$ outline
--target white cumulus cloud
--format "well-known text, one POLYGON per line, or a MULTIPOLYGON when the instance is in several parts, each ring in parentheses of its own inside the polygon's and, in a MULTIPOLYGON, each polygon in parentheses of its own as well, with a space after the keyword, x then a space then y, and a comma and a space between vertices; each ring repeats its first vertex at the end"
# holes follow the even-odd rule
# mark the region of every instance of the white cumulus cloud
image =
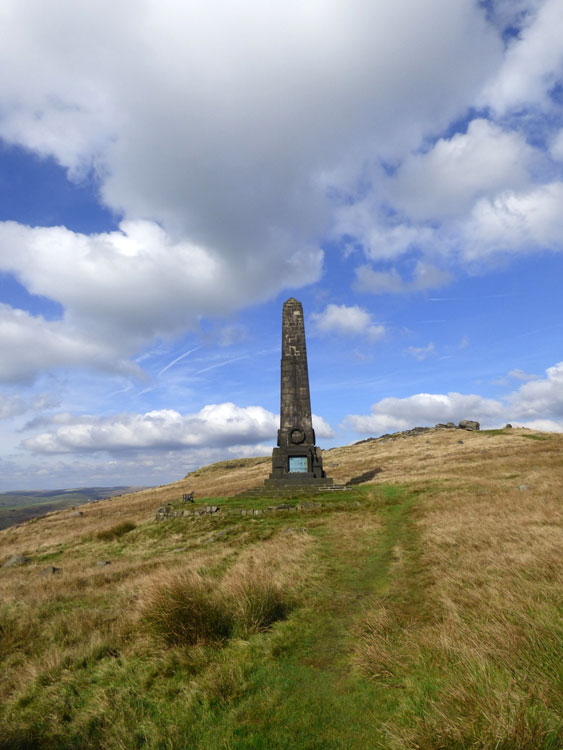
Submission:
POLYGON ((554 418, 563 418, 563 361, 547 369, 545 378, 532 380, 526 383, 510 397, 510 406, 514 411, 519 419, 554 418))
MULTIPOLYGON (((0 270, 12 272, 29 291, 61 303, 64 317, 60 326, 45 322, 46 342, 23 368, 10 352, 6 378, 26 377, 47 367, 106 362, 115 369, 153 340, 179 335, 206 316, 223 315, 319 279, 323 266, 322 240, 336 234, 361 244, 368 261, 390 261, 411 252, 424 256, 410 281, 394 269, 358 268, 358 287, 364 291, 402 293, 444 285, 450 278, 437 255, 453 255, 462 265, 504 249, 528 250, 562 245, 558 181, 541 186, 538 151, 503 120, 474 119, 463 133, 439 137, 475 103, 484 102, 499 113, 517 101, 536 102, 560 75, 560 0, 497 1, 487 11, 473 0, 400 0, 390 3, 355 0, 240 2, 181 0, 100 0, 97 4, 4 0, 0 28, 0 69, 10 71, 0 90, 0 139, 62 164, 73 181, 92 176, 102 202, 122 220, 118 230, 87 236, 62 227, 30 227, 8 222, 0 223, 0 270), (505 50, 499 30, 512 23, 522 29, 505 50), (62 335, 75 338, 81 356, 63 356, 62 335)), ((377 339, 384 330, 372 324, 366 334, 377 339)), ((554 159, 560 153, 557 138, 551 148, 554 159)))
MULTIPOLYGON (((226 313, 240 304, 240 294, 251 289, 263 272, 258 264, 247 266, 234 260, 228 263, 209 250, 186 241, 175 240, 153 221, 123 221, 118 231, 91 235, 78 234, 63 227, 30 228, 11 222, 0 223, 0 265, 16 274, 32 293, 55 299, 63 305, 65 320, 106 338, 120 338, 131 348, 156 336, 176 333, 188 325, 194 325, 201 314, 226 313)), ((263 290, 254 294, 263 298, 270 295, 283 276, 288 284, 314 280, 319 276, 322 252, 302 249, 280 259, 271 266, 272 280, 268 283, 265 278, 263 290)))
POLYGON ((472 259, 503 252, 525 252, 536 248, 559 251, 563 250, 563 216, 561 209, 563 198, 563 182, 558 181, 520 192, 511 190, 503 192, 492 198, 482 198, 475 205, 468 219, 464 222, 461 232, 463 253, 467 258, 472 259))
POLYGON ((524 383, 519 389, 508 394, 502 399, 491 399, 475 394, 462 394, 454 392, 443 394, 420 393, 404 398, 385 398, 372 405, 369 415, 349 415, 344 422, 345 426, 359 433, 376 435, 381 433, 408 429, 418 425, 427 426, 450 421, 457 423, 462 419, 474 419, 486 426, 500 426, 508 422, 516 426, 525 426, 541 430, 563 431, 563 361, 547 369, 545 378, 524 383))
POLYGON ((316 313, 311 316, 316 329, 323 334, 335 334, 349 336, 366 335, 370 341, 376 341, 385 335, 385 327, 379 324, 375 324, 370 313, 357 305, 352 306, 329 304, 322 313, 316 313))
POLYGON ((475 119, 469 125, 466 133, 458 133, 448 139, 441 139, 426 153, 413 155, 406 159, 388 185, 389 194, 395 206, 414 220, 433 220, 456 216, 470 209, 476 199, 484 195, 493 195, 507 188, 515 189, 527 186, 530 179, 529 169, 539 154, 528 145, 522 135, 514 132, 505 132, 501 127, 484 119, 475 119))
POLYGON ((473 394, 467 395, 453 392, 446 394, 434 394, 422 393, 404 398, 385 398, 373 405, 369 415, 349 415, 346 420, 346 425, 357 432, 378 434, 383 432, 403 430, 419 425, 425 426, 448 421, 457 422, 462 419, 481 419, 494 420, 502 417, 503 407, 498 401, 473 394))
MULTIPOLYGON (((528 6, 533 11, 517 38, 510 45, 502 65, 483 93, 483 102, 491 106, 500 114, 530 104, 546 105, 548 91, 563 76, 563 49, 561 42, 563 35, 563 6, 559 0, 546 0, 540 3, 534 1, 528 6)), ((523 6, 519 0, 518 5, 523 6)))
MULTIPOLYGON (((240 407, 228 402, 206 405, 197 413, 183 415, 172 409, 156 410, 141 414, 126 413, 103 417, 86 416, 76 416, 66 413, 55 415, 51 420, 53 429, 38 434, 23 441, 23 446, 30 451, 47 454, 64 453, 87 453, 103 451, 113 453, 147 451, 176 451, 184 449, 223 449, 251 445, 276 438, 280 417, 259 406, 240 407)), ((329 437, 333 434, 329 424, 321 417, 313 416, 314 428, 320 437, 329 437)))
POLYGON ((2 305, 0 312, 0 343, 5 343, 0 369, 0 381, 30 380, 40 371, 61 366, 90 366, 128 373, 141 372, 138 368, 123 361, 158 337, 167 338, 197 326, 201 315, 227 314, 242 304, 242 298, 265 299, 282 283, 292 285, 314 281, 320 273, 322 257, 321 250, 302 247, 289 254, 262 258, 260 263, 248 264, 222 259, 209 250, 181 240, 176 241, 153 221, 123 221, 118 231, 89 235, 79 234, 62 227, 29 228, 13 222, 0 223, 0 267, 13 272, 31 293, 58 301, 64 308, 62 321, 48 321, 2 305))
POLYGON ((31 451, 46 453, 139 450, 150 448, 164 450, 206 446, 225 446, 231 443, 240 444, 268 439, 275 435, 278 425, 275 415, 259 406, 241 408, 231 403, 208 405, 195 414, 183 415, 172 409, 150 411, 144 414, 119 414, 108 417, 74 417, 50 432, 45 432, 24 441, 24 446, 31 451))

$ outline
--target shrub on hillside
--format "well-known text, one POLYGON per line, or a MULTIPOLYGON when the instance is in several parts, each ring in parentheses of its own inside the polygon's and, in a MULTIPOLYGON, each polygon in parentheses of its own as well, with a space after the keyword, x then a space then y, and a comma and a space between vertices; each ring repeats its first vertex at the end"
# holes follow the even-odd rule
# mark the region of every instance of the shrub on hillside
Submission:
POLYGON ((151 583, 143 605, 142 618, 149 633, 163 640, 170 645, 188 645, 218 641, 227 637, 232 630, 233 623, 231 614, 223 598, 210 582, 197 573, 189 572, 177 574, 156 576, 151 583))
POLYGON ((117 539, 136 528, 135 522, 125 521, 114 526, 100 531, 96 533, 96 538, 105 541, 117 539))

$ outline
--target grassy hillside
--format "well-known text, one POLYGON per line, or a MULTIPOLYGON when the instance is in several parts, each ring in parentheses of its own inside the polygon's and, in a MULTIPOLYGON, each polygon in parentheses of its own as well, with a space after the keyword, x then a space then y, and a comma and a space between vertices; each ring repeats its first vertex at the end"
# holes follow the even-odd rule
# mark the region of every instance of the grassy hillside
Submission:
POLYGON ((445 749, 554 750, 563 747, 563 532, 562 527, 563 435, 516 429, 476 433, 445 430, 369 441, 325 452, 325 467, 338 483, 380 467, 372 482, 321 496, 322 507, 308 507, 297 498, 288 501, 294 508, 250 516, 226 514, 230 507, 268 508, 268 498, 240 499, 231 496, 260 483, 269 471, 268 459, 231 460, 200 469, 177 483, 85 506, 81 517, 63 510, 0 533, 0 565, 16 553, 30 557, 28 564, 0 569, 0 749, 152 748, 299 749, 445 749), (217 504, 219 513, 155 522, 155 509, 192 489, 198 505, 217 504))
POLYGON ((62 489, 43 491, 19 491, 0 493, 0 530, 8 527, 57 510, 62 510, 73 505, 80 505, 89 501, 105 498, 139 489, 139 487, 91 487, 71 489, 62 489))

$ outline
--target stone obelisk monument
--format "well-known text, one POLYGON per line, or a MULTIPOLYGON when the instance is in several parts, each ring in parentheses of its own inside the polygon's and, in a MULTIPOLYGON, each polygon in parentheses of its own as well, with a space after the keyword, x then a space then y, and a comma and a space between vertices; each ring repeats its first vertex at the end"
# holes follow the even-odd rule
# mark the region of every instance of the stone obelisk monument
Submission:
POLYGON ((315 444, 315 435, 312 424, 306 345, 302 303, 291 297, 283 305, 282 330, 281 386, 280 427, 278 431, 277 448, 273 448, 272 463, 272 472, 265 484, 272 487, 291 486, 323 487, 332 485, 333 480, 327 477, 322 467, 322 452, 315 444))

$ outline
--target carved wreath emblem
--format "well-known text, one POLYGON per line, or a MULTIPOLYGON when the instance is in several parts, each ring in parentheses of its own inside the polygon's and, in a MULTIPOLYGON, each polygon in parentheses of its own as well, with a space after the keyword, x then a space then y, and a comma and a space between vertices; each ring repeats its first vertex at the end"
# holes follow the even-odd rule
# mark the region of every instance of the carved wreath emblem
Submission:
POLYGON ((305 439, 305 434, 303 430, 296 428, 291 431, 290 435, 290 439, 292 443, 297 445, 303 443, 305 439))

